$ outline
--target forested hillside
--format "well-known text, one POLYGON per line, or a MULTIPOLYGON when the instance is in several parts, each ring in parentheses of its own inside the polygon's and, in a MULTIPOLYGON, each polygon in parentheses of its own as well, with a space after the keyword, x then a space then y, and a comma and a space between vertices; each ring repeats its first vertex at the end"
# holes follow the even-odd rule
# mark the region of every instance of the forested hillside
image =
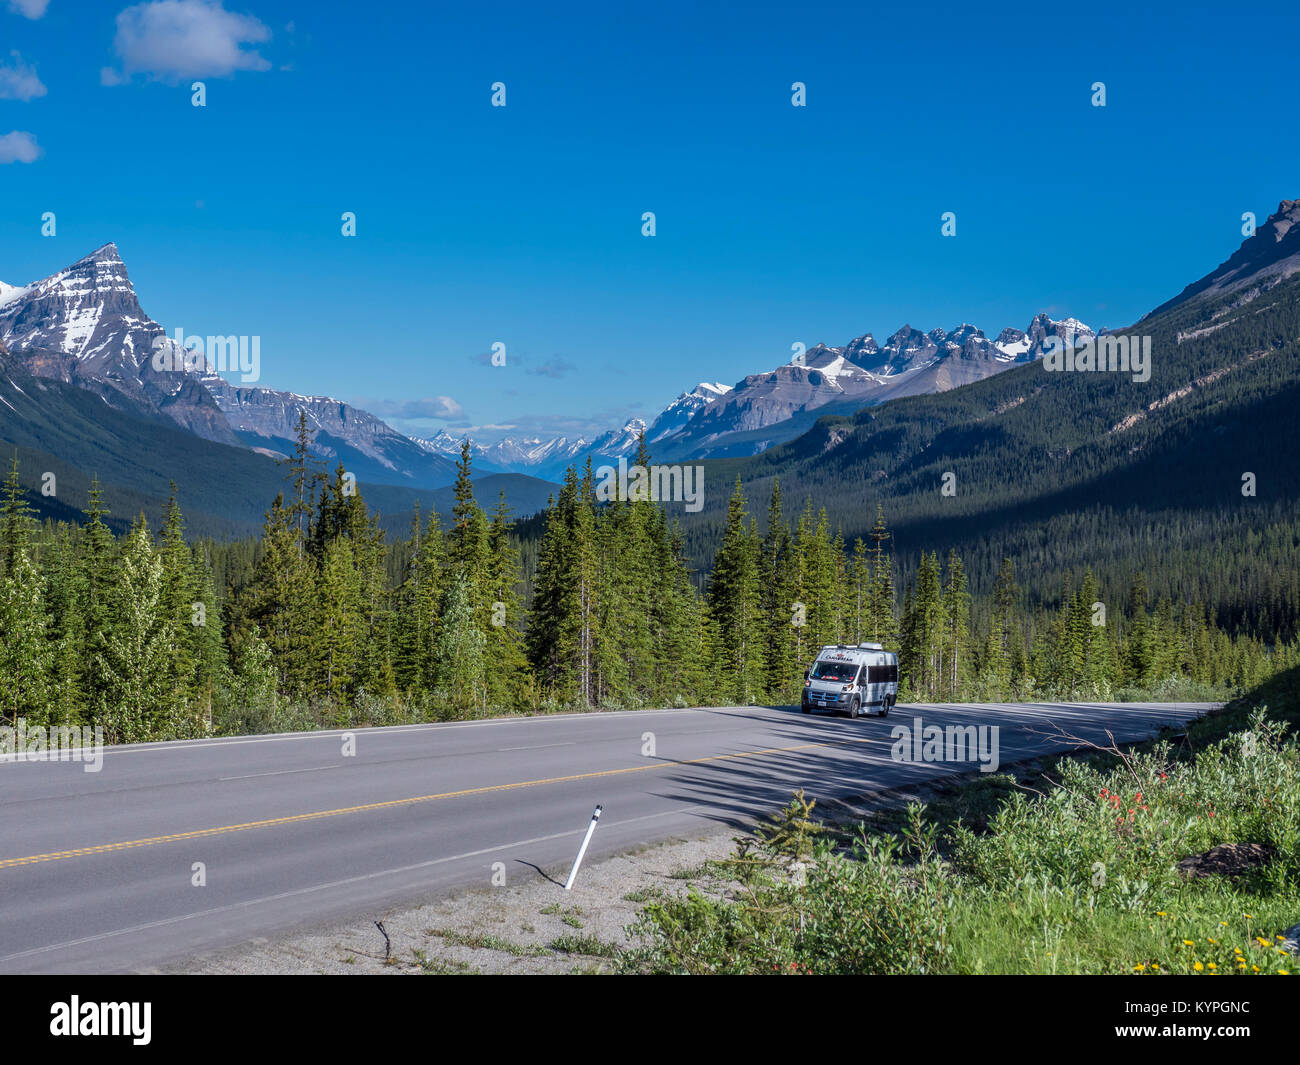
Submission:
POLYGON ((1184 303, 1123 332, 1152 336, 1152 374, 1146 383, 1119 373, 1049 373, 1038 362, 941 395, 907 398, 848 417, 823 419, 805 436, 753 458, 710 463, 706 509, 697 517, 683 516, 687 553, 696 565, 707 564, 725 525, 727 485, 739 475, 751 497, 764 498, 778 476, 787 499, 812 498, 849 542, 868 533, 879 505, 891 518, 902 583, 915 580, 922 552, 961 552, 975 593, 990 593, 1002 558, 1012 558, 1029 595, 1053 600, 1068 573, 1076 580, 1091 565, 1101 598, 1112 605, 1123 598, 1135 573, 1144 572, 1152 596, 1212 605, 1218 624, 1272 638, 1293 639, 1300 605, 1300 492, 1294 465, 1300 438, 1295 411, 1300 408, 1300 277, 1246 298, 1240 293, 1184 303), (953 495, 942 494, 945 473, 952 473, 953 495))
POLYGON ((645 499, 598 502, 593 471, 571 471, 544 517, 527 596, 519 545, 503 499, 488 515, 474 498, 468 445, 463 450, 450 521, 414 519, 407 540, 392 544, 340 466, 329 477, 313 458, 305 423, 281 493, 271 502, 258 543, 187 542, 182 508, 171 499, 155 535, 143 514, 117 539, 105 523, 109 503, 94 483, 81 521, 35 524, 15 464, 5 482, 0 550, 0 721, 102 725, 111 742, 471 717, 497 712, 795 701, 805 667, 821 644, 875 639, 900 648, 904 699, 1085 697, 1214 695, 1249 685, 1297 661, 1297 642, 1273 645, 1220 629, 1206 605, 1153 598, 1138 575, 1122 604, 1099 614, 1092 572, 1061 589, 1059 610, 1025 599, 1012 561, 1001 563, 993 594, 974 611, 966 568, 958 551, 922 556, 915 583, 899 595, 888 524, 880 510, 867 538, 848 543, 808 504, 791 523, 776 482, 761 529, 737 481, 705 594, 697 592, 666 505, 645 499))

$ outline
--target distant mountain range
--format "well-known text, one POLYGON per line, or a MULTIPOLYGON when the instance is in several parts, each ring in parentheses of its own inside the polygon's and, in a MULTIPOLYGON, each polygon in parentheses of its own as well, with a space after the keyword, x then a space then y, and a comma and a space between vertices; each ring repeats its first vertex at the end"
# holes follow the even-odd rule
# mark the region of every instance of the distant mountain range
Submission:
MULTIPOLYGON (((1040 358, 1047 341, 1056 336, 1075 346, 1097 335, 1093 329, 1074 318, 1056 320, 1039 313, 1024 331, 1007 327, 992 341, 977 327, 963 323, 950 332, 937 328, 924 333, 906 324, 880 346, 869 333, 837 348, 818 343, 798 360, 746 377, 733 386, 707 381, 682 394, 649 423, 639 418, 593 438, 508 438, 491 445, 472 445, 476 458, 489 467, 558 478, 568 466, 591 457, 598 462, 634 455, 642 431, 656 461, 677 461, 754 454, 801 434, 818 415, 853 411, 904 396, 942 392, 1040 358)), ((445 431, 418 444, 449 457, 459 453, 462 438, 445 431)))
POLYGON ((142 309, 116 245, 110 243, 56 274, 23 287, 0 283, 0 340, 7 349, 5 368, 65 382, 94 392, 114 409, 171 423, 212 442, 246 447, 272 455, 290 452, 300 410, 307 414, 317 453, 332 463, 341 462, 362 481, 433 489, 454 481, 454 465, 444 456, 421 447, 374 416, 336 400, 231 384, 214 372, 208 359, 194 373, 154 368, 156 350, 173 360, 184 359, 184 350, 142 309))
MULTIPOLYGON (((704 509, 696 515, 678 511, 691 559, 701 568, 709 566, 723 531, 733 484, 740 477, 752 512, 762 513, 777 477, 789 510, 810 499, 849 542, 869 535, 879 504, 888 518, 902 592, 922 551, 959 552, 974 591, 988 592, 1004 558, 1012 558, 1021 584, 1031 596, 1052 602, 1068 573, 1076 583, 1087 566, 1099 581, 1098 600, 1121 603, 1135 574, 1144 573, 1151 600, 1214 605, 1221 623, 1269 638, 1291 639, 1300 607, 1300 481, 1295 475, 1300 401, 1300 200, 1286 200, 1228 260, 1119 334, 1150 337, 1150 378, 1115 372, 1048 372, 1043 363, 1021 364, 967 387, 865 407, 849 415, 816 418, 799 437, 754 456, 707 463, 704 509)), ((1032 347, 1044 339, 1035 322, 1026 333, 1032 347)))
MULTIPOLYGON (((206 440, 281 458, 292 450, 299 413, 306 413, 317 452, 332 465, 340 462, 362 482, 435 489, 451 483, 462 438, 444 430, 429 439, 409 437, 368 412, 335 399, 232 383, 218 373, 212 351, 182 372, 186 351, 144 312, 115 244, 110 243, 54 275, 21 287, 0 282, 0 337, 8 370, 56 380, 93 392, 113 409, 177 426, 206 440)), ((1004 329, 994 341, 970 324, 923 333, 906 324, 879 346, 869 333, 839 348, 818 344, 797 361, 745 377, 733 386, 706 381, 681 394, 648 423, 639 418, 594 437, 512 438, 473 447, 477 469, 484 473, 522 473, 554 481, 570 465, 590 457, 598 462, 634 454, 643 431, 656 460, 674 461, 756 453, 800 434, 820 414, 850 411, 902 396, 939 392, 978 380, 1040 356, 1046 339, 1055 336, 1090 338, 1094 330, 1072 318, 1060 322, 1040 313, 1025 330, 1004 329)))

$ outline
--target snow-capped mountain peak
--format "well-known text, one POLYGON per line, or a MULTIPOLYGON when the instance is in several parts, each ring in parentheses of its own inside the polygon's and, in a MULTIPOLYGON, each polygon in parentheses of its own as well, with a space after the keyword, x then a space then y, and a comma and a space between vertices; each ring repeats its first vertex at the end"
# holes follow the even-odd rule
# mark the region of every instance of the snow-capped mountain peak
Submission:
POLYGON ((163 330, 143 313, 115 243, 109 243, 55 274, 21 288, 6 285, 0 292, 0 335, 11 349, 34 348, 70 355, 80 360, 115 361, 125 355, 136 368, 152 338, 163 330))
POLYGON ((695 414, 732 391, 732 387, 719 382, 701 382, 691 391, 682 393, 645 427, 646 442, 653 444, 680 431, 695 414))
POLYGON ((11 302, 22 297, 29 290, 30 286, 16 286, 0 281, 0 308, 11 302))

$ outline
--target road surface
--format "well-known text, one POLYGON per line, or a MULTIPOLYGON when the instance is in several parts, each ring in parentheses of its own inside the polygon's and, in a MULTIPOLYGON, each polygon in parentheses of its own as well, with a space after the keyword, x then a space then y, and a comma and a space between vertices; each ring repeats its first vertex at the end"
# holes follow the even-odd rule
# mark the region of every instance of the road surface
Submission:
POLYGON ((562 882, 596 804, 605 806, 588 861, 644 844, 731 827, 739 829, 781 806, 797 787, 826 800, 978 768, 974 763, 901 763, 890 757, 897 724, 998 726, 1001 764, 1073 746, 1056 729, 1103 743, 1108 728, 1119 741, 1142 738, 1205 713, 1211 704, 991 704, 898 706, 887 719, 801 715, 796 708, 738 707, 570 715, 355 730, 355 753, 345 753, 349 734, 339 731, 109 747, 95 774, 75 762, 8 761, 0 765, 0 973, 155 971, 164 964, 288 930, 421 902, 455 889, 489 885, 497 862, 512 882, 546 873, 562 882))

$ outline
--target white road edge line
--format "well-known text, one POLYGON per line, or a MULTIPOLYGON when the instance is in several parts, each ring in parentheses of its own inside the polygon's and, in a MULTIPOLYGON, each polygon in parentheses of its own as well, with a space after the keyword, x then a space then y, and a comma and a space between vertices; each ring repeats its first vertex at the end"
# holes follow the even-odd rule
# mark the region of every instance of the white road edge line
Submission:
POLYGON ((242 775, 219 777, 218 781, 231 781, 273 776, 293 774, 342 768, 342 764, 334 764, 325 766, 297 769, 274 771, 242 775))
MULTIPOLYGON (((170 925, 193 919, 206 917, 352 884, 425 868, 518 847, 582 834, 587 830, 585 825, 580 828, 529 839, 517 841, 402 867, 374 872, 255 899, 247 900, 203 911, 178 916, 28 950, 0 957, 1 963, 170 925)), ((616 827, 688 812, 693 808, 687 806, 686 811, 676 809, 615 822, 612 827, 616 827)), ((361 904, 357 908, 364 911, 366 904, 361 904)))
POLYGON ((496 753, 500 753, 516 751, 533 750, 575 745, 577 741, 567 741, 567 742, 500 748, 497 749, 496 753))

